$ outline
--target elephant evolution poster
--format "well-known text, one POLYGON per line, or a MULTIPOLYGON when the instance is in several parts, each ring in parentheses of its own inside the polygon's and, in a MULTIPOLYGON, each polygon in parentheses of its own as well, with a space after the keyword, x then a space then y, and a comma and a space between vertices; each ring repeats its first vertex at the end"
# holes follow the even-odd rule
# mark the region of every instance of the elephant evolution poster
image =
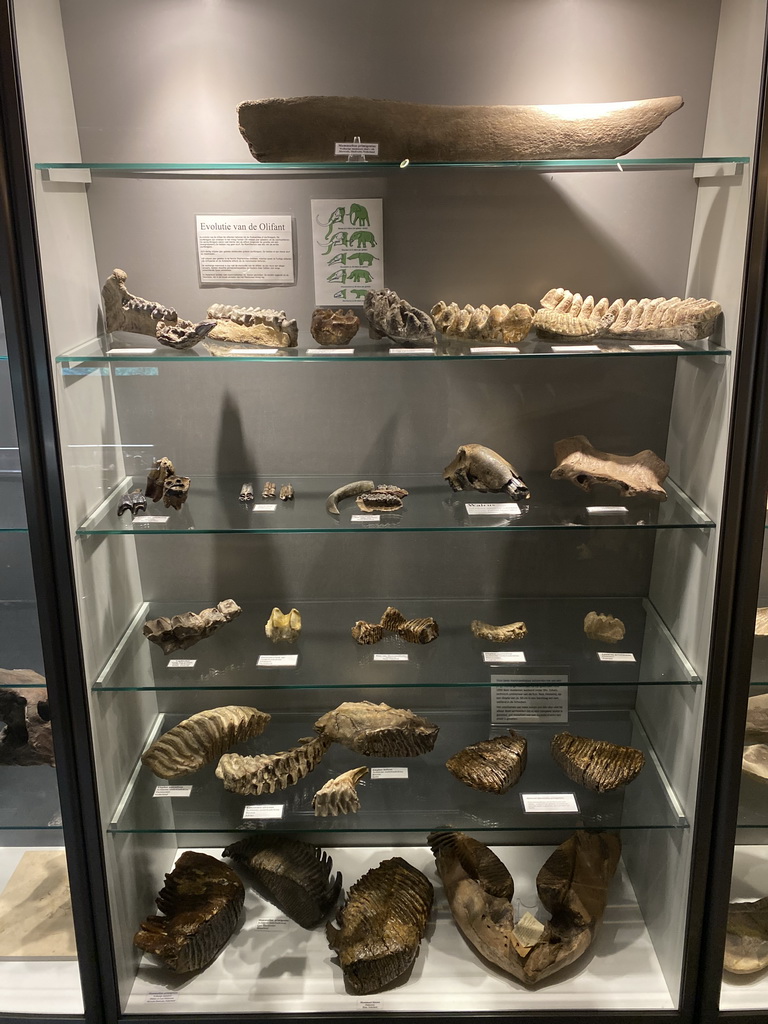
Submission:
POLYGON ((379 199, 312 199, 312 238, 315 279, 315 301, 317 306, 360 306, 368 290, 384 288, 382 211, 383 201, 379 199))

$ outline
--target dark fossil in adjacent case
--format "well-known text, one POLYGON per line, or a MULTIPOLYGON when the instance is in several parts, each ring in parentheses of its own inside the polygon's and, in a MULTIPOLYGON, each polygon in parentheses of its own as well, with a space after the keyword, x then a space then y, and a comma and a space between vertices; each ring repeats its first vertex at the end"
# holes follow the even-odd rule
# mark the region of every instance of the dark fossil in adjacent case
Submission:
POLYGON ((188 612, 170 617, 162 617, 146 621, 143 627, 143 635, 153 642, 159 645, 166 655, 192 646, 201 640, 207 638, 224 625, 230 622, 240 614, 241 608, 231 599, 222 600, 215 608, 204 609, 200 613, 188 612))
POLYGON ((122 516, 126 511, 130 511, 132 518, 138 513, 146 511, 147 503, 147 497, 138 488, 126 494, 120 499, 117 508, 117 515, 122 516))
POLYGON ((500 794, 506 793, 512 786, 518 783, 525 769, 527 761, 527 740, 513 730, 509 730, 509 735, 502 735, 467 746, 454 755, 446 762, 446 766, 453 776, 466 785, 478 790, 500 794))
POLYGON ((226 790, 244 795, 255 795, 272 794, 298 782, 315 769, 330 745, 331 740, 324 736, 300 738, 296 746, 287 751, 251 756, 244 756, 237 754, 225 754, 220 760, 215 773, 223 782, 226 790))
POLYGON ((438 726, 406 709, 395 709, 384 703, 378 705, 367 701, 355 702, 345 702, 315 721, 315 730, 328 741, 336 742, 358 753, 368 756, 392 757, 397 756, 410 757, 429 752, 433 749, 439 730, 438 726))
POLYGON ((163 916, 149 916, 134 937, 134 944, 146 953, 157 957, 170 969, 178 973, 187 973, 205 968, 212 962, 233 934, 244 904, 245 890, 236 873, 228 866, 208 855, 187 850, 178 859, 171 873, 165 875, 165 884, 156 899, 156 903, 163 916))
POLYGON ((639 750, 605 741, 575 736, 563 731, 552 738, 550 747, 553 758, 570 780, 598 793, 608 792, 626 785, 634 780, 643 768, 645 761, 643 753, 639 750))
POLYGON ((392 857, 370 870, 349 888, 346 901, 336 914, 337 928, 330 921, 325 928, 330 947, 337 952, 348 990, 354 994, 363 995, 377 992, 403 975, 413 965, 430 917, 434 893, 432 885, 422 873, 400 857, 392 857))
POLYGON ((729 972, 741 974, 750 974, 761 970, 768 966, 768 896, 754 901, 729 903, 727 923, 724 968, 729 972))
POLYGON ((199 712, 162 734, 141 756, 142 763, 161 778, 175 778, 192 773, 219 757, 235 744, 261 735, 271 719, 270 715, 255 708, 242 706, 223 706, 199 712))
POLYGON ((0 669, 0 722, 4 724, 0 732, 0 765, 30 766, 55 764, 48 696, 44 677, 31 670, 10 670, 0 669))
POLYGON ((530 490, 512 465, 500 455, 491 449, 480 444, 471 443, 460 446, 454 459, 443 471, 443 476, 454 491, 473 489, 483 493, 492 492, 498 493, 505 492, 515 499, 530 499, 530 490))
POLYGON ((257 892, 305 929, 313 928, 326 918, 336 904, 341 891, 342 878, 340 873, 333 874, 333 862, 329 855, 313 844, 295 838, 277 835, 265 835, 246 838, 225 848, 222 855, 242 865, 257 892))

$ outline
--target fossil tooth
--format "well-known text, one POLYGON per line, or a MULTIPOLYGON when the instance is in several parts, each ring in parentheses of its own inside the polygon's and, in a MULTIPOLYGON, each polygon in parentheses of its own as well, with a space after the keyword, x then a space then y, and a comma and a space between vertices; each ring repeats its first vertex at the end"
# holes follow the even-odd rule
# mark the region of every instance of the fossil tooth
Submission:
POLYGON ((333 862, 329 855, 313 844, 291 837, 276 835, 261 835, 243 839, 225 848, 222 855, 242 865, 257 892, 305 929, 313 928, 322 921, 336 904, 341 890, 342 878, 340 873, 333 874, 333 862))
POLYGON ((403 501, 398 495, 389 490, 383 490, 377 489, 372 491, 366 492, 356 497, 356 503, 362 512, 388 512, 395 511, 403 507, 403 501))
POLYGON ((615 319, 613 314, 607 313, 600 318, 592 317, 577 317, 551 310, 539 310, 534 317, 533 323, 539 335, 546 338, 551 337, 573 338, 581 341, 599 338, 607 334, 615 319))
POLYGON ((367 701, 343 703, 317 720, 314 727, 319 734, 330 742, 336 742, 358 753, 368 756, 417 756, 432 750, 439 730, 438 726, 406 709, 395 709, 384 703, 377 705, 367 701))
POLYGON ((176 778, 193 773, 219 757, 235 744, 261 735, 271 719, 270 715, 255 708, 240 706, 225 706, 203 711, 192 716, 161 735, 142 755, 141 760, 156 776, 167 779, 176 778))
POLYGON ((287 484, 280 487, 279 497, 281 501, 286 501, 294 499, 294 489, 291 484, 287 484))
POLYGON ((375 486, 373 480, 361 480, 342 486, 331 493, 326 500, 326 511, 331 514, 335 515, 339 515, 338 503, 343 500, 373 490, 375 486))
POLYGON ((530 498, 530 491, 513 466, 504 458, 489 448, 479 444, 472 443, 460 446, 454 459, 444 470, 443 475, 454 491, 473 489, 482 492, 505 492, 515 498, 530 498))
POLYGON ((154 461, 153 465, 148 474, 145 490, 146 496, 150 501, 157 502, 162 498, 164 484, 167 478, 175 476, 175 470, 172 461, 166 457, 162 457, 154 461))
POLYGON ((427 840, 436 858, 446 864, 455 858, 469 877, 479 882, 484 892, 494 896, 511 900, 514 894, 514 881, 504 864, 491 849, 481 842, 462 832, 444 831, 439 830, 429 834, 427 840))
POLYGON ((527 635, 527 628, 524 622, 520 621, 504 625, 495 626, 478 620, 471 620, 471 631, 475 637, 493 642, 500 643, 524 639, 527 635))
POLYGON ((632 456, 622 456, 603 452, 595 448, 584 435, 576 435, 556 442, 554 446, 556 465, 550 475, 552 479, 567 479, 583 490, 589 492, 595 484, 605 484, 619 490, 624 497, 645 496, 665 501, 667 495, 662 485, 669 472, 669 466, 648 448, 632 456))
POLYGON ((733 902, 729 904, 728 912, 724 961, 724 970, 739 974, 747 974, 754 973, 768 966, 768 898, 764 897, 755 901, 733 902))
POLYGON ((253 484, 246 482, 241 487, 239 496, 239 500, 243 502, 249 502, 254 500, 254 491, 253 484))
POLYGON ((126 288, 127 275, 123 270, 115 269, 105 283, 102 290, 106 332, 124 331, 156 337, 157 322, 163 321, 169 325, 175 323, 178 318, 175 310, 133 295, 126 288))
POLYGON ((244 756, 236 754, 223 754, 215 771, 216 777, 223 781, 226 790, 244 795, 256 795, 271 794, 295 784, 315 769, 330 745, 331 740, 324 736, 300 738, 296 746, 287 751, 253 756, 244 756))
POLYGON ((368 768, 365 766, 352 769, 330 780, 315 793, 312 802, 315 816, 336 816, 349 813, 357 813, 360 808, 360 803, 356 788, 357 784, 368 772, 368 768))
POLYGON ((385 492, 390 493, 400 498, 408 496, 409 492, 405 489, 397 485, 385 484, 377 484, 374 490, 377 492, 385 492))
POLYGON ((525 769, 527 761, 527 740, 513 730, 509 730, 509 735, 502 735, 470 745, 451 757, 445 764, 453 776, 466 785, 478 790, 502 794, 518 783, 525 769))
POLYGON ((41 765, 55 765, 50 712, 44 677, 31 670, 0 670, 0 722, 3 726, 0 730, 0 765, 30 766, 41 765))
POLYGON ((754 630, 756 636, 763 636, 768 635, 768 607, 756 608, 755 632, 754 630))
POLYGON ((265 632, 267 636, 273 643, 283 641, 294 643, 300 636, 302 624, 300 613, 294 607, 287 613, 282 613, 280 609, 275 606, 265 626, 265 632))
POLYGON ((204 340, 205 347, 214 355, 228 355, 233 346, 244 347, 275 347, 280 348, 295 347, 298 343, 298 327, 295 319, 288 319, 284 311, 257 307, 246 307, 218 304, 213 304, 207 311, 207 319, 215 321, 215 325, 204 340))
POLYGON ((534 309, 526 304, 502 305, 472 307, 466 304, 461 310, 456 302, 446 303, 440 300, 430 311, 436 327, 446 336, 469 340, 495 341, 513 345, 525 338, 531 329, 534 313, 534 309))
POLYGON ((269 481, 264 484, 262 492, 262 497, 266 499, 270 499, 275 497, 277 492, 276 489, 276 483, 269 481))
POLYGON ((358 331, 360 324, 359 318, 350 310, 345 311, 341 309, 335 311, 330 309, 316 308, 313 312, 311 320, 310 332, 314 340, 321 346, 343 346, 348 344, 358 331))
POLYGON ((411 643, 426 644, 431 642, 439 636, 439 628, 435 619, 431 617, 406 620, 398 629, 397 632, 400 637, 411 643))
POLYGON ((621 620, 609 614, 602 614, 592 611, 585 616, 584 623, 584 631, 587 637, 593 640, 610 643, 620 642, 625 636, 625 626, 621 620))
POLYGON ((763 743, 768 742, 768 693, 753 696, 748 699, 745 736, 745 742, 750 743, 756 742, 763 743))
POLYGON ((175 475, 173 476, 167 476, 163 485, 163 503, 165 507, 171 507, 177 510, 186 502, 188 495, 190 484, 190 478, 175 475))
POLYGON ((554 760, 570 780, 598 793, 608 792, 626 785, 634 780, 643 768, 645 761, 643 753, 637 749, 604 741, 574 736, 565 731, 553 736, 550 747, 554 760))
POLYGON ((212 962, 233 934, 244 904, 245 890, 236 873, 228 866, 208 855, 187 850, 180 856, 171 872, 165 876, 165 884, 156 899, 156 903, 163 916, 152 915, 143 922, 134 937, 134 944, 146 953, 156 956, 170 969, 178 973, 187 973, 205 968, 212 962))
POLYGON ((405 616, 397 609, 389 605, 382 615, 380 621, 382 628, 389 631, 398 632, 406 622, 405 616))
POLYGON ((143 635, 153 642, 158 644, 166 655, 178 650, 189 648, 201 640, 207 638, 223 625, 231 621, 240 614, 241 609, 232 599, 226 599, 213 608, 205 609, 199 613, 188 612, 170 617, 162 617, 146 621, 143 627, 143 635))
POLYGON ((381 625, 358 620, 352 628, 351 632, 354 639, 361 645, 368 645, 377 643, 382 639, 384 630, 381 625))
POLYGON ((122 516, 125 511, 130 511, 133 518, 137 513, 146 512, 147 502, 147 497, 142 493, 140 489, 136 489, 124 495, 120 500, 117 507, 117 515, 122 516))
POLYGON ((434 343, 436 334, 435 326, 429 315, 398 296, 395 291, 387 290, 369 290, 364 299, 364 310, 369 323, 370 333, 373 338, 388 338, 401 341, 434 343))
POLYGON ((187 350, 204 339, 216 325, 216 321, 210 320, 194 323, 179 318, 174 323, 167 323, 163 320, 158 321, 156 329, 156 338, 159 343, 177 350, 187 350))
POLYGON ((349 888, 346 901, 336 914, 336 927, 329 922, 325 928, 329 946, 337 953, 347 987, 353 993, 363 995, 377 992, 404 974, 414 962, 430 916, 434 894, 432 885, 422 873, 400 857, 392 857, 367 872, 349 888))

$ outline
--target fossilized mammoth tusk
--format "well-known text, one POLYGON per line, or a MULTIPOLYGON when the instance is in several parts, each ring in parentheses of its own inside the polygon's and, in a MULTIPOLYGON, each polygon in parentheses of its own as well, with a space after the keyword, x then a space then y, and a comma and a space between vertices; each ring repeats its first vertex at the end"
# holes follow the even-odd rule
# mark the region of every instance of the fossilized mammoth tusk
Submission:
POLYGON ((338 503, 346 498, 355 497, 366 492, 373 491, 375 486, 373 480, 362 480, 347 484, 337 489, 330 494, 326 500, 326 511, 331 514, 335 515, 339 515, 338 503))

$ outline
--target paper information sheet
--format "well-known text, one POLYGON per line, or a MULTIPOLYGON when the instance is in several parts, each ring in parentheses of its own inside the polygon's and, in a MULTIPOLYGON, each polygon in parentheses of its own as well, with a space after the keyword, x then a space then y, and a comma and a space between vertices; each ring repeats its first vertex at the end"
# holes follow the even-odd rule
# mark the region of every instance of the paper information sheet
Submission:
POLYGON ((491 719, 494 724, 524 722, 530 723, 539 722, 568 723, 568 685, 551 685, 555 683, 567 683, 567 676, 508 676, 493 674, 491 678, 491 719), (536 685, 508 685, 513 682, 528 681, 536 685))
POLYGON ((382 198, 368 199, 315 199, 311 200, 315 283, 315 302, 317 306, 361 305, 368 290, 384 288, 383 227, 382 198))
POLYGON ((214 214, 196 216, 197 241, 200 279, 201 283, 295 284, 292 219, 290 215, 258 214, 239 216, 214 214))

